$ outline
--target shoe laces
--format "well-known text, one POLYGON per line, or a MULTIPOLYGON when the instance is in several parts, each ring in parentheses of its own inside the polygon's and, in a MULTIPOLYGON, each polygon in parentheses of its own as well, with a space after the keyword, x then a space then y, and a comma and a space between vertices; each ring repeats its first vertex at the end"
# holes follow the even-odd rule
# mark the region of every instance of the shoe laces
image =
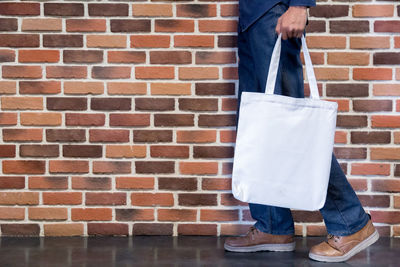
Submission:
POLYGON ((328 234, 327 238, 328 240, 332 240, 332 238, 334 242, 338 242, 340 240, 340 236, 332 235, 333 234, 328 234))
POLYGON ((252 240, 254 240, 254 235, 258 233, 259 231, 255 226, 251 226, 247 233, 248 234, 250 234, 252 240))

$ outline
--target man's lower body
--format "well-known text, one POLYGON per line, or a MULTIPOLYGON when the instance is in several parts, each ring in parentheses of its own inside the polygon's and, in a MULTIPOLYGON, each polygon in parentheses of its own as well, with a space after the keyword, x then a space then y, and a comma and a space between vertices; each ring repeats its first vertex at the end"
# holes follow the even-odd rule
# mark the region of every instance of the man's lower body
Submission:
MULTIPOLYGON (((238 31, 239 77, 239 89, 237 115, 240 116, 239 112, 241 95, 241 91, 265 92, 265 87, 271 55, 277 36, 275 29, 278 18, 288 9, 284 4, 277 4, 261 17, 244 32, 238 31)), ((359 200, 342 170, 333 152, 326 203, 320 211, 324 219, 328 234, 333 237, 346 237, 350 239, 354 237, 359 238, 358 235, 368 232, 369 237, 373 231, 374 238, 378 237, 376 231, 370 221, 370 217, 364 210, 359 200)), ((240 248, 242 240, 232 238, 227 240, 225 248, 232 251, 250 251, 265 250, 288 251, 294 249, 294 242, 292 238, 294 231, 294 224, 290 209, 257 204, 249 203, 251 217, 257 221, 247 234, 248 240, 244 241, 244 245, 240 248), (252 247, 250 243, 257 237, 262 241, 252 247)), ((304 87, 302 63, 300 59, 301 39, 297 38, 282 40, 282 47, 280 64, 276 81, 275 94, 285 95, 300 98, 304 98, 304 87)), ((330 249, 325 247, 326 243, 314 248, 317 260, 324 260, 324 257, 318 259, 319 249, 330 249)), ((314 256, 311 250, 310 257, 314 256)), ((341 240, 346 241, 346 238, 341 240)))

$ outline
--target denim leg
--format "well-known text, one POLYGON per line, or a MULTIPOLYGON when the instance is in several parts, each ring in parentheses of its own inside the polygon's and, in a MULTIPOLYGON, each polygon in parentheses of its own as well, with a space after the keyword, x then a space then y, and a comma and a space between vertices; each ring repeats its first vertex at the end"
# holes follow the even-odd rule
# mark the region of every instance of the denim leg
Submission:
POLYGON ((335 235, 342 236, 350 235, 358 231, 365 226, 369 219, 353 189, 349 183, 334 154, 332 153, 331 169, 326 200, 324 207, 320 210, 327 228, 328 233, 335 235))
MULTIPOLYGON (((283 14, 287 7, 282 4, 278 4, 258 20, 244 32, 238 31, 238 46, 239 62, 238 66, 239 80, 237 119, 239 115, 241 92, 245 91, 260 92, 265 92, 265 86, 271 55, 277 36, 275 32, 275 27, 277 19, 283 14)), ((292 215, 290 209, 259 204, 253 203, 249 203, 250 212, 252 217, 256 222, 254 226, 258 229, 263 232, 274 234, 294 234, 294 225, 292 215)), ((292 58, 288 55, 283 61, 280 68, 286 66, 283 71, 278 71, 278 76, 275 89, 276 94, 296 95, 296 92, 290 90, 297 87, 290 83, 299 78, 299 73, 301 73, 301 86, 303 83, 302 69, 300 57, 294 66, 292 58), (295 67, 297 63, 298 68, 295 67)), ((282 55, 286 54, 283 50, 288 48, 293 49, 288 54, 294 51, 291 42, 283 42, 282 55)))

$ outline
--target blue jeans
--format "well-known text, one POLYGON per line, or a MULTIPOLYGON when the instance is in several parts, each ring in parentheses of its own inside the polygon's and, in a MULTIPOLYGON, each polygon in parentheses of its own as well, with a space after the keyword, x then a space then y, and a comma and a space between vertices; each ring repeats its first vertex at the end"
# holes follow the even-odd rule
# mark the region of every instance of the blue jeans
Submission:
MULTIPOLYGON (((278 18, 288 9, 286 5, 279 3, 261 17, 245 31, 241 32, 238 27, 239 81, 237 116, 236 127, 238 121, 241 95, 241 91, 265 92, 265 87, 271 55, 277 36, 275 29, 278 18)), ((320 210, 329 234, 344 236, 353 234, 365 226, 370 217, 364 210, 359 200, 342 170, 333 152, 327 196, 324 207, 320 210)), ((301 39, 297 38, 292 38, 287 40, 282 40, 281 58, 274 93, 300 98, 304 98, 304 86, 302 64, 300 59, 301 39)), ((274 234, 294 234, 294 223, 290 209, 259 204, 249 203, 252 218, 256 220, 255 227, 263 232, 274 234)))

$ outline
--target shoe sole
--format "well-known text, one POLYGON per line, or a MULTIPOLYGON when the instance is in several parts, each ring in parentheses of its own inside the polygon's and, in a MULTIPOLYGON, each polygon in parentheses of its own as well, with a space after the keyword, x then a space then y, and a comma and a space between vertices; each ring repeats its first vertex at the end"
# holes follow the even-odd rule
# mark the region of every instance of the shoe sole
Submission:
POLYGON ((236 247, 225 244, 224 245, 225 250, 231 251, 234 252, 250 252, 265 251, 284 252, 293 251, 295 248, 295 242, 291 243, 283 244, 263 244, 251 246, 241 247, 236 247))
POLYGON ((344 255, 342 256, 323 256, 311 253, 310 251, 309 255, 309 259, 310 258, 317 261, 328 262, 341 262, 345 261, 349 259, 353 256, 366 248, 376 242, 379 238, 379 234, 376 229, 375 232, 372 234, 366 239, 352 249, 344 255))

